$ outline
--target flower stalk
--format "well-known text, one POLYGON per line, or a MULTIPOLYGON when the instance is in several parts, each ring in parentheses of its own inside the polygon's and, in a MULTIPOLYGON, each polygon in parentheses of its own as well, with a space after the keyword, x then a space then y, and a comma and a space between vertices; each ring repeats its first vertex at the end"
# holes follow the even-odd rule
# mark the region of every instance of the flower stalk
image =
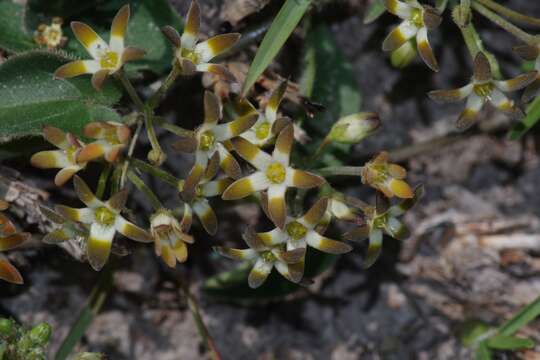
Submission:
POLYGON ((497 3, 492 0, 473 0, 476 2, 480 3, 486 7, 514 21, 519 22, 530 25, 540 27, 540 19, 534 17, 528 16, 497 3))
POLYGON ((532 35, 528 33, 516 26, 511 23, 496 13, 490 10, 481 4, 477 2, 473 2, 472 8, 485 17, 514 36, 521 40, 529 45, 536 45, 539 41, 538 37, 532 35))
POLYGON ((152 190, 144 183, 142 179, 138 176, 131 170, 127 172, 127 176, 132 183, 136 186, 138 190, 142 192, 148 199, 155 210, 163 209, 163 206, 158 198, 152 190))

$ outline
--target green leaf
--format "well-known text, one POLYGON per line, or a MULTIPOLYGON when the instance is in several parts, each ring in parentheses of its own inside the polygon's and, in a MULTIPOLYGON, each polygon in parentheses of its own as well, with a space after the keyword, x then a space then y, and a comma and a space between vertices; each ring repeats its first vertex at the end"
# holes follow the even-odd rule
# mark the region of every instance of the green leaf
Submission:
POLYGON ((517 350, 524 349, 533 348, 535 344, 531 339, 526 338, 522 338, 497 334, 487 340, 488 347, 493 349, 500 350, 517 350))
POLYGON ((371 4, 369 6, 364 16, 363 20, 364 24, 368 24, 371 23, 380 17, 386 10, 383 0, 373 0, 371 4))
POLYGON ((489 326, 482 322, 477 320, 468 320, 460 326, 458 330, 459 336, 462 343, 466 346, 470 346, 476 343, 479 338, 490 330, 489 326))
POLYGON ((508 135, 509 140, 518 140, 540 120, 540 96, 538 96, 528 105, 525 117, 518 123, 513 126, 508 135))
MULTIPOLYGON (((324 24, 320 24, 309 31, 305 43, 304 70, 300 83, 301 93, 309 99, 326 107, 325 111, 317 113, 313 119, 307 119, 302 125, 314 140, 319 140, 325 137, 335 122, 341 117, 359 112, 361 108, 361 96, 352 67, 337 44, 329 28, 324 24)), ((338 144, 331 144, 331 151, 326 151, 321 158, 320 166, 340 166, 349 155, 350 145, 338 144)), ((313 155, 318 145, 317 141, 311 141, 305 148, 305 153, 313 155)))
POLYGON ((286 0, 277 15, 274 19, 268 31, 264 37, 261 44, 249 69, 242 90, 242 95, 245 96, 257 79, 269 65, 282 47, 301 19, 311 3, 311 0, 286 0))
MULTIPOLYGON (((264 284, 260 287, 256 289, 252 289, 248 286, 247 279, 249 273, 251 269, 251 264, 245 263, 230 271, 224 272, 208 279, 204 284, 202 289, 206 295, 215 300, 242 305, 251 305, 281 300, 284 297, 297 291, 302 287, 289 281, 284 278, 274 269, 264 284)), ((339 256, 333 255, 325 254, 309 249, 306 255, 306 264, 305 277, 310 278, 317 276, 332 266, 339 256)))
POLYGON ((499 328, 499 334, 503 335, 510 336, 517 332, 521 328, 531 321, 537 318, 540 314, 540 296, 532 302, 526 306, 508 321, 499 328))
POLYGON ((487 342, 481 342, 478 347, 476 351, 475 358, 477 360, 490 360, 492 359, 492 355, 486 343, 487 342))
POLYGON ((444 12, 447 7, 448 1, 449 0, 436 0, 435 5, 435 7, 439 12, 440 13, 444 12))
MULTIPOLYGON (((131 2, 131 14, 126 37, 126 44, 144 49, 147 53, 143 59, 125 64, 125 68, 128 74, 136 71, 147 70, 159 73, 164 73, 170 68, 174 57, 172 46, 161 33, 160 28, 169 24, 181 32, 183 25, 182 19, 169 4, 166 0, 138 0, 131 2)), ((92 12, 80 20, 89 24, 105 41, 109 41, 110 25, 115 14, 126 1, 114 0, 98 4, 92 12), (102 19, 107 19, 106 23, 102 19)), ((89 58, 88 53, 75 38, 71 30, 67 30, 66 34, 70 39, 67 50, 82 58, 89 58)))
POLYGON ((0 48, 1 48, 9 52, 20 52, 32 49, 37 48, 37 44, 34 43, 32 35, 25 29, 24 22, 24 8, 21 4, 8 0, 0 0, 0 48))
POLYGON ((54 71, 69 60, 58 55, 42 51, 35 51, 12 57, 0 65, 0 137, 6 139, 28 135, 39 134, 44 124, 55 126, 78 135, 86 123, 94 121, 93 116, 99 115, 112 120, 119 119, 113 115, 114 110, 107 107, 119 100, 121 93, 110 78, 102 91, 98 92, 92 88, 89 76, 80 76, 72 79, 62 80, 53 78, 54 71))

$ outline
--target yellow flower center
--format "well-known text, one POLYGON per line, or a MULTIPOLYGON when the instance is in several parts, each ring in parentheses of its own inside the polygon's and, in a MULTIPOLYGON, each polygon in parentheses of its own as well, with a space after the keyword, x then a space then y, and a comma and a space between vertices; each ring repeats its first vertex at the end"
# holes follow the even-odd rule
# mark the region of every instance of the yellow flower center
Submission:
POLYGON ((488 83, 479 84, 475 84, 473 89, 475 93, 479 96, 484 97, 484 98, 490 95, 494 87, 494 85, 490 82, 486 82, 488 83))
POLYGON ((410 22, 414 25, 419 28, 424 26, 423 15, 423 11, 420 9, 413 9, 411 13, 410 22))
POLYGON ((213 146, 215 142, 215 136, 213 132, 209 130, 204 132, 203 132, 200 137, 199 143, 200 147, 201 150, 206 151, 210 150, 213 146))
POLYGON ((119 57, 117 53, 112 51, 106 51, 100 59, 100 65, 102 69, 115 69, 117 66, 119 61, 119 57))
POLYGON ((199 64, 200 61, 199 56, 195 51, 183 48, 182 48, 180 53, 181 57, 189 60, 193 63, 195 64, 199 64))
POLYGON ((203 197, 203 189, 201 185, 197 185, 195 189, 195 196, 198 197, 203 197))
POLYGON ((299 240, 303 238, 304 238, 307 233, 307 228, 303 225, 296 221, 293 221, 286 225, 286 230, 290 238, 294 240, 299 240))
POLYGON ((260 256, 264 261, 268 263, 272 263, 276 261, 277 260, 275 255, 270 251, 265 251, 261 253, 260 256))
POLYGON ((257 126, 257 127, 255 131, 255 136, 256 134, 257 139, 262 140, 266 139, 268 137, 270 130, 270 123, 266 121, 257 126))
POLYGON ((95 210, 95 218, 96 222, 102 225, 111 226, 115 221, 116 216, 112 211, 105 207, 101 207, 95 210))
POLYGON ((77 148, 73 146, 65 150, 67 159, 71 163, 75 163, 75 154, 77 150, 77 148))
POLYGON ((273 183, 278 184, 284 183, 286 175, 286 171, 285 167, 281 164, 276 162, 268 166, 267 171, 266 169, 266 174, 267 178, 273 183))

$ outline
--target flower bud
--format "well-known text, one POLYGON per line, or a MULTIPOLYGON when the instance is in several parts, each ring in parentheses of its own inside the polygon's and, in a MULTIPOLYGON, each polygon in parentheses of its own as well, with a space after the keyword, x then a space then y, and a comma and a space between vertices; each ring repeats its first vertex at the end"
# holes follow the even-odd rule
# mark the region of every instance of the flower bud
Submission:
POLYGON ((162 151, 154 149, 150 150, 147 156, 148 160, 151 164, 155 166, 159 166, 163 164, 165 161, 167 156, 166 155, 163 151, 162 151))
POLYGON ((350 144, 360 143, 362 140, 371 135, 380 127, 380 120, 377 114, 366 112, 352 114, 341 118, 333 125, 328 136, 328 139, 339 143, 350 144))
POLYGON ((413 40, 411 40, 406 42, 396 50, 392 51, 390 60, 392 65, 397 68, 402 68, 406 67, 416 58, 417 52, 416 47, 413 40))
POLYGON ((49 341, 52 331, 52 330, 49 324, 45 323, 40 323, 32 328, 29 333, 30 340, 31 340, 34 345, 41 346, 45 346, 49 341))
POLYGON ((14 332, 14 328, 13 323, 12 321, 8 319, 3 318, 1 319, 0 320, 0 336, 6 338, 10 337, 12 336, 14 332))

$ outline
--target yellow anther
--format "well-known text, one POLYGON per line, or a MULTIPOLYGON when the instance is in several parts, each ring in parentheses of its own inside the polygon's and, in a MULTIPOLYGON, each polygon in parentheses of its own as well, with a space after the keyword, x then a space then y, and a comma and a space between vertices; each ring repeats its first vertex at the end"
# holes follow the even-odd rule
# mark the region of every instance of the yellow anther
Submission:
POLYGON ((213 132, 209 130, 202 133, 199 140, 199 146, 201 150, 206 151, 210 150, 213 146, 215 142, 215 136, 213 132))
POLYGON ((270 126, 269 122, 265 121, 256 127, 255 133, 256 137, 260 140, 263 140, 267 138, 270 132, 270 126))
POLYGON ((106 51, 100 59, 100 65, 102 69, 116 69, 117 65, 118 65, 119 59, 118 53, 111 51, 106 51))
POLYGON ((284 183, 286 175, 286 171, 285 167, 281 164, 276 162, 267 167, 266 174, 267 178, 273 183, 278 184, 284 183))
POLYGON ((307 233, 307 228, 303 225, 296 221, 293 221, 286 225, 286 230, 289 236, 294 240, 299 240, 303 238, 304 238, 307 233))
POLYGON ((475 93, 479 96, 484 97, 484 98, 489 96, 494 88, 494 87, 493 83, 489 82, 481 84, 475 84, 473 89, 475 93))
POLYGON ((95 210, 95 219, 98 224, 109 226, 113 225, 115 221, 116 216, 112 211, 105 207, 101 207, 95 210))

